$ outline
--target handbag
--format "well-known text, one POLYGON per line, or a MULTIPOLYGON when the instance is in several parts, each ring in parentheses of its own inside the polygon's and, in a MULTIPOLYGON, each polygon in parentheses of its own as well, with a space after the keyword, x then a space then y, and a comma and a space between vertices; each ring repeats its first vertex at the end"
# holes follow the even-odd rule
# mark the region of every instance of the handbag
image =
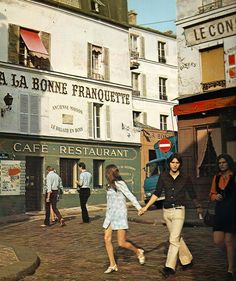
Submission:
POLYGON ((213 227, 215 222, 215 214, 210 212, 209 207, 210 202, 208 202, 208 205, 205 213, 204 216, 203 220, 205 225, 211 227, 213 227))

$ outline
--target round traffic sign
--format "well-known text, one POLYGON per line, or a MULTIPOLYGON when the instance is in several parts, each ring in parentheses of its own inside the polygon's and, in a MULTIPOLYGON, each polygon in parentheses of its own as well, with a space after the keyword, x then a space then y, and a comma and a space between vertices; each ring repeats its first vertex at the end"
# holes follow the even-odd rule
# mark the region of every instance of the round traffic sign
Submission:
POLYGON ((161 152, 166 152, 170 151, 172 144, 170 140, 166 138, 160 140, 158 145, 161 152))

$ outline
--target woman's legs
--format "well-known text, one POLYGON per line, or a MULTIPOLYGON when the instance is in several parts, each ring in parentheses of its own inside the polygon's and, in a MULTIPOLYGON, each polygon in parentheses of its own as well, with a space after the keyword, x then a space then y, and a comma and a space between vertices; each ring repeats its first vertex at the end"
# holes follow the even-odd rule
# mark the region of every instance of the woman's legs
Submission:
POLYGON ((111 225, 105 230, 104 237, 105 245, 109 260, 110 264, 110 267, 112 267, 116 264, 114 256, 112 241, 112 230, 111 225))
POLYGON ((126 240, 126 230, 122 229, 118 229, 120 230, 117 230, 117 235, 118 245, 121 247, 128 249, 132 251, 138 256, 140 253, 140 249, 136 248, 134 245, 127 241, 126 240))
POLYGON ((218 246, 223 250, 226 250, 228 265, 228 272, 233 272, 234 258, 234 235, 231 233, 225 233, 222 231, 214 231, 213 234, 214 243, 218 246))

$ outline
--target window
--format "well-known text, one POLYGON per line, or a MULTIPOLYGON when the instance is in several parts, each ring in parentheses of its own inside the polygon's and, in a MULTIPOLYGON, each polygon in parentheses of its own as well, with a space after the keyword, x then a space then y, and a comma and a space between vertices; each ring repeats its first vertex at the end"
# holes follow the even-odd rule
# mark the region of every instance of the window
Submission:
POLYGON ((140 121, 141 113, 140 111, 133 111, 133 123, 135 127, 137 124, 136 122, 139 122, 140 124, 141 119, 140 121))
POLYGON ((165 51, 165 47, 166 43, 164 42, 158 41, 158 62, 162 63, 166 63, 165 51))
POLYGON ((109 80, 109 49, 107 48, 101 48, 103 47, 93 45, 89 43, 88 46, 88 77, 91 78, 99 80, 109 80))
POLYGON ((110 110, 109 106, 104 106, 101 104, 88 102, 88 136, 91 138, 95 138, 100 139, 105 137, 108 139, 112 138, 111 137, 111 133, 110 114, 110 110))
POLYGON ((202 6, 198 7, 199 13, 203 13, 206 12, 222 7, 222 0, 202 0, 202 6))
POLYGON ((134 96, 140 96, 140 91, 139 80, 139 76, 140 74, 135 72, 131 72, 131 78, 133 93, 134 96))
POLYGON ((224 88, 226 87, 225 73, 224 52, 223 46, 218 46, 211 48, 202 50, 200 53, 201 57, 202 75, 202 87, 203 91, 213 90, 224 88))
POLYGON ((100 6, 105 6, 103 2, 99 0, 91 0, 91 9, 94 13, 95 12, 99 13, 100 11, 100 6))
POLYGON ((168 115, 160 115, 160 129, 163 130, 167 130, 167 123, 168 115))
POLYGON ((9 62, 29 67, 48 70, 50 69, 49 52, 49 37, 50 37, 48 33, 31 30, 20 27, 16 25, 9 24, 9 43, 8 54, 9 62))
POLYGON ((159 98, 162 100, 167 100, 167 96, 166 89, 167 78, 159 77, 159 98))
POLYGON ((134 34, 130 34, 130 47, 131 55, 131 57, 133 53, 133 55, 137 54, 138 57, 138 35, 134 34))
POLYGON ((60 174, 62 181, 63 187, 66 189, 76 188, 77 187, 77 183, 76 182, 79 178, 79 170, 77 162, 78 164, 78 159, 73 159, 61 158, 60 161, 60 174))
POLYGON ((36 96, 32 96, 24 94, 20 94, 20 130, 21 132, 35 134, 40 132, 40 97, 36 96))

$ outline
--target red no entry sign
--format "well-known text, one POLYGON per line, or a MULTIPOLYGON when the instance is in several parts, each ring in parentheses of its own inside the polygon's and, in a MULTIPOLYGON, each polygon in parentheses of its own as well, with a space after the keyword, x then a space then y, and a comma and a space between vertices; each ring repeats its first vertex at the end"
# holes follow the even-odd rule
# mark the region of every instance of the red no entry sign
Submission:
POLYGON ((158 146, 159 144, 159 148, 161 152, 166 152, 170 151, 172 144, 170 140, 165 138, 160 140, 158 146))

